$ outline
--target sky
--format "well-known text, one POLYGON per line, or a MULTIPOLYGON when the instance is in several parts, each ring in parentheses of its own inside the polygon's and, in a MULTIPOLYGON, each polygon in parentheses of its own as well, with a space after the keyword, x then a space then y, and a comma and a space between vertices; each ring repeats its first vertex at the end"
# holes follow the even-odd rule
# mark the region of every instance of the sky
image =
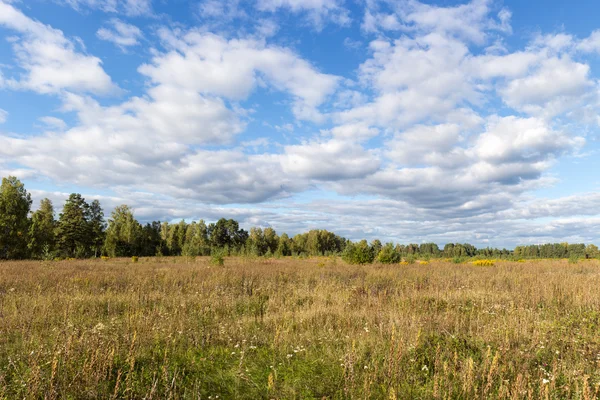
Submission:
POLYGON ((468 242, 480 247, 556 242, 600 243, 600 24, 596 19, 600 6, 596 1, 522 0, 423 1, 395 0, 0 0, 0 176, 17 175, 32 195, 35 209, 44 196, 53 200, 58 212, 69 193, 81 193, 87 200, 100 199, 108 217, 115 205, 129 204, 140 221, 216 220, 221 217, 238 219, 242 227, 260 226, 291 234, 325 228, 353 240, 365 238, 404 243, 468 242))

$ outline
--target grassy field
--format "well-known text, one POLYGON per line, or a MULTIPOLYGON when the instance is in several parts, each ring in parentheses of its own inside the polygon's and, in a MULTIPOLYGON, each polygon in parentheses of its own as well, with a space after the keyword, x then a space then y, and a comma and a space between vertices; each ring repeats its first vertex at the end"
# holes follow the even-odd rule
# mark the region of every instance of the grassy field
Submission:
POLYGON ((208 259, 160 258, 132 260, 36 262, 0 262, 0 398, 265 399, 364 399, 461 398, 598 399, 600 372, 600 265, 597 260, 570 264, 565 261, 500 262, 493 266, 432 262, 428 265, 350 266, 335 258, 293 259, 226 259, 224 266, 212 266, 208 259))

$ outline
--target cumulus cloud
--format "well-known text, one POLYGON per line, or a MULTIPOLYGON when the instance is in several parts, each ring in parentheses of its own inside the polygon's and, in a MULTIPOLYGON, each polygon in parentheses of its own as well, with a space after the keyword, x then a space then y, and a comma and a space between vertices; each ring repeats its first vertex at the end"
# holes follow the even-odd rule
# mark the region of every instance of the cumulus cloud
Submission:
MULTIPOLYGON (((312 228, 327 228, 354 239, 366 237, 405 241, 465 241, 510 246, 522 241, 593 240, 595 235, 576 231, 599 226, 597 195, 583 194, 551 200, 531 198, 532 191, 558 182, 549 172, 559 159, 586 147, 584 124, 597 123, 600 106, 597 84, 585 55, 598 51, 596 31, 583 40, 566 33, 538 35, 523 47, 509 50, 502 38, 511 32, 511 13, 491 0, 476 0, 457 6, 434 6, 415 1, 366 0, 362 27, 367 50, 361 62, 344 77, 333 75, 276 36, 278 11, 307 16, 320 27, 328 20, 344 25, 349 15, 342 0, 262 0, 249 5, 237 0, 219 2, 204 0, 197 4, 205 25, 193 29, 157 27, 159 41, 136 71, 145 84, 141 91, 123 100, 104 103, 95 96, 117 88, 96 59, 59 31, 30 19, 10 5, 1 2, 0 24, 19 34, 13 45, 22 75, 0 76, 0 86, 29 89, 58 96, 62 104, 60 111, 76 118, 39 117, 45 125, 42 134, 32 136, 0 134, 0 172, 30 178, 41 177, 91 188, 109 188, 115 194, 104 198, 107 205, 130 203, 142 220, 231 216, 248 225, 267 224, 292 234, 312 228), (230 22, 239 19, 254 22, 234 34, 215 32, 209 18, 230 22), (272 101, 289 107, 291 113, 260 121, 272 101), (335 200, 309 200, 298 193, 336 192, 335 200)), ((98 36, 123 48, 137 45, 144 36, 136 27, 114 18, 98 31, 98 36)), ((70 5, 125 13, 125 3, 92 0, 72 0, 70 5)))
POLYGON ((456 37, 480 44, 485 41, 490 30, 510 32, 511 28, 510 24, 511 14, 508 9, 500 9, 495 18, 491 16, 491 0, 473 0, 467 4, 463 4, 452 7, 444 7, 434 6, 415 1, 368 0, 362 27, 366 32, 391 31, 418 32, 427 34, 435 32, 442 35, 456 37))
POLYGON ((143 39, 143 34, 139 28, 133 25, 124 22, 118 19, 113 18, 103 27, 97 31, 97 37, 103 40, 109 41, 124 50, 128 47, 139 45, 139 40, 143 39))
POLYGON ((8 116, 8 112, 2 109, 0 109, 0 124, 2 124, 6 122, 8 116))
POLYGON ((335 0, 258 0, 256 6, 259 10, 264 11, 274 12, 281 9, 288 10, 295 13, 306 13, 317 28, 321 29, 326 21, 331 21, 339 25, 346 26, 350 24, 351 20, 349 12, 343 5, 343 1, 335 0))
POLYGON ((327 141, 313 141, 300 145, 286 146, 282 161, 284 172, 298 175, 304 178, 328 181, 336 181, 353 178, 365 178, 378 170, 381 163, 374 153, 366 150, 361 146, 351 142, 335 138, 327 141))
POLYGON ((137 16, 150 15, 152 12, 152 0, 55 0, 58 2, 71 7, 79 11, 87 9, 98 10, 109 13, 121 13, 130 16, 137 16))
POLYGON ((318 108, 335 90, 339 80, 337 76, 321 73, 309 63, 288 49, 265 44, 263 40, 243 39, 234 39, 228 40, 220 36, 195 30, 191 30, 180 36, 171 31, 162 31, 163 42, 170 49, 155 56, 151 63, 142 65, 138 70, 153 81, 206 94, 225 97, 234 100, 243 100, 262 83, 278 90, 289 93, 292 97, 292 108, 296 118, 318 122, 324 119, 318 108))
POLYGON ((68 90, 104 94, 116 91, 118 87, 113 83, 111 77, 103 70, 101 59, 77 51, 75 44, 64 36, 62 32, 29 18, 11 5, 0 1, 0 25, 21 35, 12 43, 19 65, 23 71, 21 76, 6 80, 5 85, 13 88, 33 90, 39 93, 54 93, 64 90, 68 90))

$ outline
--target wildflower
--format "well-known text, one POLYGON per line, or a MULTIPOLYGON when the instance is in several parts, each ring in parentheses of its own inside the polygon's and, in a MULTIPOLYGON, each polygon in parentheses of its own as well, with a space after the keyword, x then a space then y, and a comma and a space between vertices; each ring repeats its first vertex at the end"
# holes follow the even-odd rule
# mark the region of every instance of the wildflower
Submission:
POLYGON ((427 365, 423 365, 422 370, 423 371, 424 371, 428 372, 429 370, 428 366, 427 365))
POLYGON ((542 382, 544 385, 549 383, 551 381, 549 380, 544 378, 542 381, 542 382))

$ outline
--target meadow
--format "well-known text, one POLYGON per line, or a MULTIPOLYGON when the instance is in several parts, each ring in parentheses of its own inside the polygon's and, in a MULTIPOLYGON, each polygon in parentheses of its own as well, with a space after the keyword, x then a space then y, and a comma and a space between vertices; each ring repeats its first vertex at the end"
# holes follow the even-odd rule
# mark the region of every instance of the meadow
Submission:
POLYGON ((99 398, 164 399, 598 399, 600 380, 600 264, 597 260, 569 263, 565 260, 518 262, 503 261, 480 266, 439 261, 401 265, 349 265, 334 257, 301 259, 227 258, 222 266, 212 264, 209 258, 161 257, 132 259, 0 262, 0 399, 94 399, 99 398))

